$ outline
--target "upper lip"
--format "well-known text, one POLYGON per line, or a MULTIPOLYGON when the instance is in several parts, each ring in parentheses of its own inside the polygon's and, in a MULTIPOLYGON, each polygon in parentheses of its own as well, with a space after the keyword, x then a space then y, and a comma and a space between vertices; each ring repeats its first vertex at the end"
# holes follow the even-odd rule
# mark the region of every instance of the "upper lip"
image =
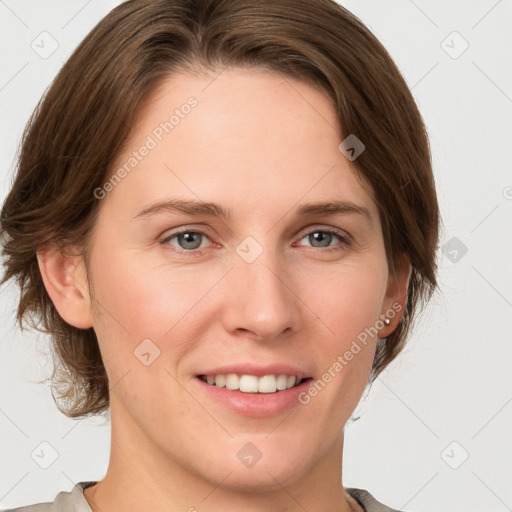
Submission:
POLYGON ((311 373, 305 370, 286 364, 282 364, 278 363, 269 365, 261 366, 251 363, 242 363, 238 364, 234 364, 203 370, 196 375, 224 375, 229 374, 248 375, 252 375, 260 377, 267 375, 282 375, 295 376, 299 379, 305 379, 311 377, 311 373))

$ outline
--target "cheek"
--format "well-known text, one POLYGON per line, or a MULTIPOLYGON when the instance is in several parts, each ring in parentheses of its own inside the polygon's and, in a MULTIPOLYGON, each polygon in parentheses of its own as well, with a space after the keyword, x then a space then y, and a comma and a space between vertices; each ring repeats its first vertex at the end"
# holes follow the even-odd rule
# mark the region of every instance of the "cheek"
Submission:
MULTIPOLYGON (((222 313, 222 299, 216 290, 210 298, 207 294, 220 284, 219 289, 229 285, 230 276, 226 277, 223 283, 219 283, 227 268, 203 264, 169 265, 137 253, 110 250, 108 258, 97 257, 95 263, 95 297, 100 304, 99 309, 103 317, 110 317, 109 326, 122 331, 121 336, 129 335, 134 343, 146 338, 163 339, 176 326, 176 332, 181 330, 180 322, 188 323, 191 313, 202 312, 201 318, 210 318, 209 311, 214 309, 218 313, 222 313)), ((298 308, 307 328, 314 330, 310 333, 322 342, 322 353, 332 353, 343 349, 345 345, 366 329, 374 325, 381 311, 388 269, 376 258, 362 257, 344 260, 338 263, 317 261, 296 270, 290 269, 285 280, 297 297, 294 307, 298 308)), ((99 250, 97 254, 107 254, 99 250)))
POLYGON ((332 339, 335 344, 355 338, 361 331, 374 325, 381 312, 382 304, 386 289, 387 275, 387 268, 379 261, 375 260, 370 264, 361 261, 329 269, 315 275, 310 275, 308 280, 302 281, 302 293, 313 311, 324 324, 324 332, 332 334, 325 339, 332 339))
POLYGON ((330 403, 334 408, 332 413, 337 416, 344 413, 356 404, 366 384, 374 357, 377 340, 376 331, 376 323, 379 319, 387 280, 387 267, 376 261, 371 265, 351 265, 337 271, 320 276, 314 282, 310 281, 304 293, 312 307, 313 312, 318 318, 311 315, 312 322, 318 326, 318 330, 313 329, 317 342, 314 355, 321 369, 320 383, 316 386, 318 394, 322 394, 322 398, 316 403, 330 403), (338 408, 341 399, 347 407, 338 408), (330 388, 327 392, 323 393, 323 388, 330 388))
POLYGON ((152 264, 151 259, 139 254, 121 253, 110 252, 109 257, 98 263, 95 274, 95 291, 98 299, 103 307, 100 309, 103 316, 110 315, 117 320, 117 329, 122 328, 125 338, 127 333, 133 338, 161 338, 182 318, 197 305, 206 291, 214 285, 216 277, 205 275, 200 280, 197 271, 191 268, 166 268, 162 265, 152 264))

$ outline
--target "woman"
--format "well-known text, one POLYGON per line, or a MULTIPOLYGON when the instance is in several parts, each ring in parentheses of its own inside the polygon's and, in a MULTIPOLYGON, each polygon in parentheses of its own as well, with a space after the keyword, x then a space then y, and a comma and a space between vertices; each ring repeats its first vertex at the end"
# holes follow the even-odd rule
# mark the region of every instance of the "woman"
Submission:
POLYGON ((29 506, 26 511, 108 512, 116 510, 391 511, 367 490, 342 487, 343 429, 365 389, 402 350, 415 314, 435 289, 439 214, 425 128, 409 89, 385 49, 359 20, 332 0, 304 0, 241 2, 237 0, 131 0, 114 9, 91 32, 68 60, 32 117, 24 137, 16 178, 1 211, 6 271, 3 282, 16 277, 21 287, 18 320, 38 321, 52 337, 57 362, 55 374, 61 412, 71 417, 110 413, 112 430, 110 463, 105 477, 99 482, 81 482, 49 503, 29 506))

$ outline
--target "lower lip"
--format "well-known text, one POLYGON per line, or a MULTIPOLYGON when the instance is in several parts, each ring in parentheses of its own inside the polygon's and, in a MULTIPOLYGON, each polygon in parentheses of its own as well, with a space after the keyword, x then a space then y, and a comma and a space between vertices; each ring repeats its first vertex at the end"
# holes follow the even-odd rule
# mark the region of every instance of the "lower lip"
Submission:
POLYGON ((230 409, 241 415, 252 417, 264 417, 273 416, 284 412, 300 404, 298 398, 299 394, 305 391, 311 385, 312 378, 305 380, 295 387, 273 393, 245 393, 238 390, 229 390, 225 387, 219 387, 211 385, 196 377, 195 379, 204 391, 210 398, 219 402, 229 409, 230 409))

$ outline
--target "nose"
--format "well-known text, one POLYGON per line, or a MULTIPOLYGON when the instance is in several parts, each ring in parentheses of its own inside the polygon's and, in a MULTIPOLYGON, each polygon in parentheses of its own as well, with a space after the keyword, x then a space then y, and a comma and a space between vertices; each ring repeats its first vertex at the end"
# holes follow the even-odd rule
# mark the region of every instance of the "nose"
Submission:
POLYGON ((228 332, 249 334, 255 339, 262 341, 272 340, 280 336, 289 335, 300 328, 300 301, 293 291, 296 286, 290 269, 285 267, 285 261, 279 261, 268 251, 264 251, 254 262, 248 263, 238 256, 234 257, 234 268, 229 272, 225 285, 225 293, 222 308, 224 326, 228 332))

